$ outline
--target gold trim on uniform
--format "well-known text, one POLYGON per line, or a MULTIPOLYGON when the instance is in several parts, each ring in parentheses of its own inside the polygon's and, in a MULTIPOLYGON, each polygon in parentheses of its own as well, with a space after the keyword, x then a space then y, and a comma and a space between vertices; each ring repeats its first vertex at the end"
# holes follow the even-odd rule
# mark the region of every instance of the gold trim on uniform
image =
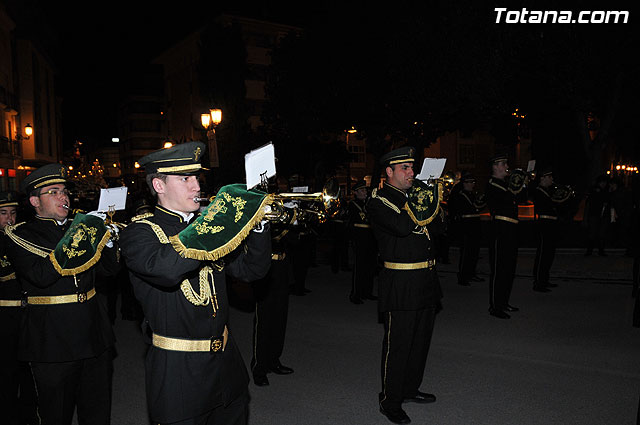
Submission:
POLYGON ((384 262, 384 268, 398 270, 412 270, 429 268, 429 269, 434 267, 436 263, 434 259, 415 263, 406 263, 384 262))
POLYGON ((365 228, 369 228, 372 227, 368 224, 358 223, 354 223, 353 225, 354 227, 365 228))
POLYGON ((226 324, 221 338, 213 338, 201 340, 197 339, 192 340, 188 339, 176 338, 162 336, 154 333, 152 335, 152 346, 165 350, 187 352, 217 352, 226 348, 228 337, 228 330, 226 324))
POLYGON ((538 215, 538 218, 541 219, 557 220, 558 218, 557 216, 543 215, 538 215))
POLYGON ((463 218, 476 218, 480 217, 480 214, 465 214, 460 216, 463 218))
POLYGON ((274 260, 278 261, 283 260, 286 258, 286 253, 284 252, 282 253, 274 253, 271 255, 271 259, 274 260))
POLYGON ((379 199, 383 204, 392 209, 397 213, 399 214, 400 213, 400 209, 394 204, 385 198, 377 195, 377 188, 372 191, 372 198, 379 199))
POLYGON ((16 279, 16 277, 15 272, 5 276, 0 276, 0 282, 5 282, 11 280, 16 279))
POLYGON ((495 215, 497 216, 494 216, 494 219, 503 221, 508 222, 514 224, 518 224, 518 221, 519 220, 508 217, 499 215, 495 215))
POLYGON ((96 292, 95 288, 92 288, 90 291, 67 295, 51 296, 33 296, 27 297, 27 304, 32 305, 52 305, 56 304, 79 303, 83 303, 89 300, 95 296, 96 292))
POLYGON ((174 172, 195 171, 199 170, 203 167, 199 164, 189 164, 185 165, 168 167, 160 167, 157 169, 157 173, 170 173, 174 172))
POLYGON ((14 229, 23 224, 25 222, 10 226, 5 226, 5 234, 14 242, 19 246, 28 251, 32 253, 41 257, 46 258, 52 250, 34 244, 18 236, 14 233, 14 229))
POLYGON ((145 213, 132 217, 131 220, 133 222, 147 218, 154 216, 154 214, 150 212, 149 213, 145 213))
POLYGON ((21 307, 22 305, 22 301, 20 300, 0 300, 0 307, 21 307))

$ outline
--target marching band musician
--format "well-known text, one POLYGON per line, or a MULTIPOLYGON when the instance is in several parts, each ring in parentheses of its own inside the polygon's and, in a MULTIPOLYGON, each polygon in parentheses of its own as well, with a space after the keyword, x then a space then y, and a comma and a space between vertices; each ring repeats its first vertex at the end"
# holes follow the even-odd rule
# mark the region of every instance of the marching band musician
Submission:
POLYGON ((19 329, 23 311, 21 304, 22 293, 20 285, 16 278, 15 272, 8 259, 5 252, 5 243, 4 230, 6 226, 16 224, 18 203, 15 192, 0 192, 0 333, 3 343, 0 347, 0 411, 4 413, 4 418, 9 425, 28 423, 36 423, 37 419, 35 390, 28 363, 18 361, 18 343, 19 329))
POLYGON ((508 159, 506 155, 496 155, 490 159, 492 173, 487 186, 486 199, 491 215, 490 237, 489 246, 490 268, 489 296, 490 304, 489 311, 490 315, 502 319, 509 319, 510 315, 506 312, 514 312, 520 309, 509 304, 509 301, 515 275, 518 251, 517 238, 518 210, 518 201, 527 194, 523 185, 517 186, 511 185, 508 178, 509 174, 508 159))
POLYGON ((436 222, 423 226, 417 225, 410 216, 408 205, 408 196, 413 184, 414 147, 404 147, 385 154, 381 159, 387 179, 382 188, 373 192, 368 207, 370 218, 378 244, 380 256, 385 268, 380 272, 378 294, 379 310, 384 317, 384 334, 381 365, 382 390, 379 396, 380 410, 392 423, 409 423, 410 419, 402 407, 402 402, 430 403, 436 400, 435 396, 419 390, 423 377, 437 310, 442 294, 435 266, 434 230, 436 222))
POLYGON ((470 172, 465 172, 461 178, 459 185, 463 186, 462 187, 452 191, 449 202, 449 209, 455 223, 458 227, 458 233, 461 238, 461 249, 458 270, 458 284, 464 286, 469 286, 471 281, 480 282, 485 280, 476 275, 476 268, 479 256, 481 237, 481 233, 480 210, 486 206, 478 200, 474 191, 476 182, 475 178, 470 172))
MULTIPOLYGON (((7 254, 23 290, 22 306, 24 310, 19 340, 18 359, 29 362, 36 386, 39 414, 43 424, 71 424, 76 407, 78 424, 110 424, 113 334, 104 304, 99 302, 95 288, 96 277, 100 274, 114 276, 119 269, 117 247, 113 240, 106 241, 110 234, 105 230, 95 251, 91 251, 81 270, 69 275, 54 254, 60 252, 58 247, 69 237, 74 236, 74 246, 79 246, 83 234, 73 233, 74 225, 67 217, 69 213, 69 194, 66 188, 66 170, 61 164, 48 164, 34 171, 26 177, 21 186, 36 214, 32 220, 6 229, 8 239, 7 254)), ((68 247, 73 261, 85 258, 86 248, 75 251, 68 247)), ((94 226, 85 228, 96 235, 99 229, 94 226)), ((104 228, 102 218, 93 217, 104 228)))
MULTIPOLYGON (((271 265, 266 276, 252 283, 256 305, 254 320, 253 341, 253 356, 251 362, 251 369, 255 386, 269 386, 267 374, 272 372, 278 375, 288 375, 295 371, 291 368, 283 365, 280 360, 283 351, 288 317, 289 287, 289 277, 292 271, 290 244, 291 239, 298 237, 292 223, 275 223, 271 224, 271 265)), ((287 192, 288 186, 287 180, 281 177, 277 181, 279 192, 287 192)), ((295 222, 295 214, 292 218, 295 222)))
MULTIPOLYGON (((248 419, 248 374, 239 350, 228 328, 229 306, 225 281, 225 272, 238 279, 249 282, 263 277, 268 271, 271 260, 271 239, 267 224, 260 229, 250 230, 242 245, 215 261, 193 259, 180 255, 169 239, 191 228, 189 224, 193 218, 195 223, 207 217, 193 215, 200 205, 196 200, 201 190, 197 178, 201 170, 200 161, 206 146, 200 142, 189 142, 153 152, 138 160, 145 169, 147 184, 158 201, 152 216, 133 222, 122 231, 121 240, 122 252, 136 296, 141 303, 151 344, 146 357, 146 391, 150 417, 154 424, 246 424, 248 419)), ((220 242, 227 244, 231 239, 220 242)))
POLYGON ((545 168, 540 175, 540 181, 533 194, 534 208, 538 238, 538 244, 534 263, 533 274, 533 290, 539 292, 549 292, 551 287, 556 287, 557 284, 550 283, 549 279, 550 269, 554 259, 558 237, 559 226, 558 225, 558 206, 566 199, 558 199, 553 197, 553 174, 551 168, 545 168))
POLYGON ((368 197, 366 182, 362 179, 353 186, 355 197, 350 202, 348 206, 348 227, 351 238, 353 240, 354 254, 354 266, 352 276, 352 286, 349 298, 352 303, 357 304, 362 304, 364 300, 378 300, 373 294, 373 282, 376 269, 377 251, 376 241, 372 230, 369 221, 367 209, 368 197))

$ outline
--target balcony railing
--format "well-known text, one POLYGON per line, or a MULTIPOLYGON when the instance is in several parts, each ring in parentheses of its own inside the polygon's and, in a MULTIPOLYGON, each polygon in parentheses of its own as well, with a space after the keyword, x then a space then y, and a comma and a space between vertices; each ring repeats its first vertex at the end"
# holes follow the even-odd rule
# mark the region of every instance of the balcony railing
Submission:
POLYGON ((10 155, 14 157, 21 157, 21 144, 16 140, 11 140, 4 136, 0 136, 0 154, 10 155))

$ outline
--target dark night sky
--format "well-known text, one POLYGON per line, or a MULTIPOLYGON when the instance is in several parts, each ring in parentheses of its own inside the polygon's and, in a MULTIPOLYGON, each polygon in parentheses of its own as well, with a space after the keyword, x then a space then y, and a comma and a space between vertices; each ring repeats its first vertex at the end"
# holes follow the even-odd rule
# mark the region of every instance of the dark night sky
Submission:
MULTIPOLYGON (((162 4, 156 1, 138 0, 101 2, 34 0, 0 0, 7 4, 18 5, 29 10, 30 4, 39 5, 45 14, 39 19, 30 18, 35 28, 42 22, 49 22, 54 36, 49 39, 59 73, 58 90, 64 99, 65 143, 77 139, 107 143, 115 133, 115 105, 122 90, 122 82, 130 80, 140 67, 173 42, 204 24, 209 17, 219 12, 234 13, 261 19, 268 19, 301 26, 309 25, 330 32, 340 31, 340 27, 351 20, 366 20, 369 14, 384 18, 376 24, 362 27, 373 34, 384 29, 384 20, 410 13, 423 13, 433 19, 446 19, 455 24, 456 16, 438 16, 438 2, 423 4, 418 11, 413 7, 400 10, 400 3, 388 4, 382 9, 372 3, 319 0, 313 2, 245 1, 209 2, 187 0, 162 4)), ((524 1, 509 2, 508 9, 517 9, 524 5, 532 9, 542 9, 541 3, 524 1)), ((493 9, 496 5, 506 7, 493 1, 486 1, 487 15, 479 18, 490 24, 493 17, 493 9)), ((619 5, 596 3, 598 9, 617 10, 628 9, 625 1, 619 5)), ((576 10, 588 8, 585 2, 569 2, 576 4, 565 8, 576 10)), ((557 3, 547 9, 556 10, 562 9, 557 3)))

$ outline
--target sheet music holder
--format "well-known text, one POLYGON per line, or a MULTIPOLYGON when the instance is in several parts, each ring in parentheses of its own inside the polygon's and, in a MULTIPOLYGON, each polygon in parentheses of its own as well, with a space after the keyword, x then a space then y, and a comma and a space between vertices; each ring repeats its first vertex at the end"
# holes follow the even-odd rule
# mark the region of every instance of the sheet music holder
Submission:
POLYGON ((251 151, 245 155, 245 168, 247 189, 251 189, 259 185, 270 178, 276 175, 274 147, 272 143, 269 143, 259 148, 251 151))
POLYGON ((527 170, 525 171, 529 172, 533 171, 535 168, 536 160, 530 160, 528 161, 527 170))
POLYGON ((446 158, 424 158, 422 168, 419 174, 414 178, 424 181, 440 178, 444 169, 446 162, 446 158))
POLYGON ((101 189, 100 197, 98 206, 97 211, 105 213, 111 210, 112 211, 124 210, 126 206, 126 202, 128 190, 129 189, 125 186, 121 187, 117 187, 113 188, 101 189))

